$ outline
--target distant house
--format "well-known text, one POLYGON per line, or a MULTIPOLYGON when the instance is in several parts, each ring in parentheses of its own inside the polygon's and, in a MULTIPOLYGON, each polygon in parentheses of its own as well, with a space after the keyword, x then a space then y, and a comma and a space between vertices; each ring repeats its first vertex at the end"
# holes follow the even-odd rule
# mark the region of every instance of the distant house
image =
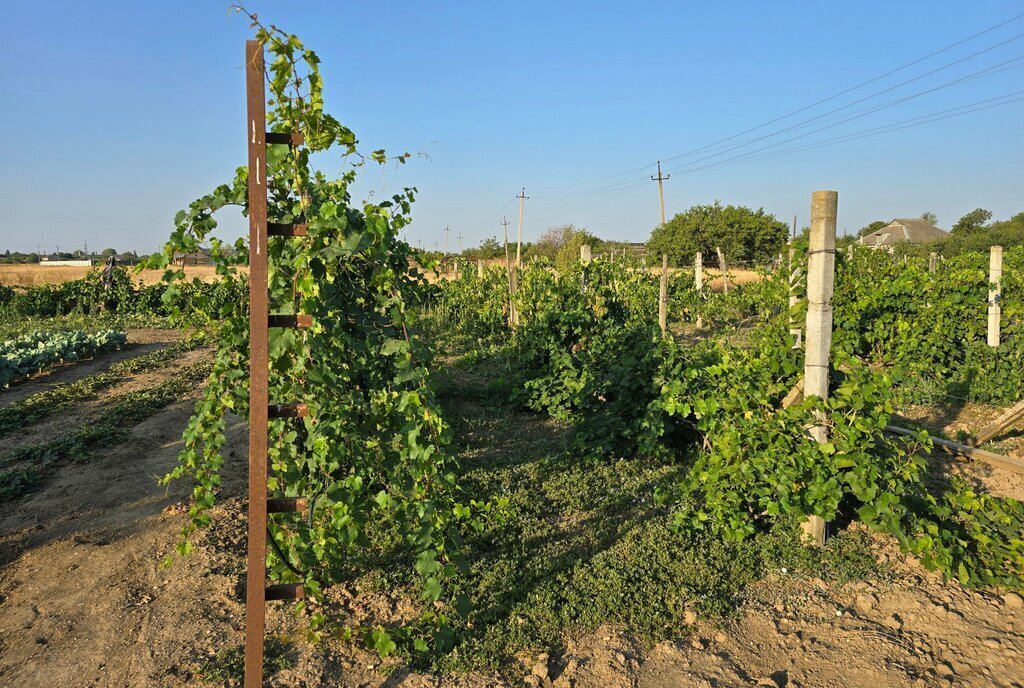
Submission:
POLYGON ((911 219, 894 219, 888 225, 858 239, 860 244, 874 248, 890 247, 902 242, 923 243, 949 238, 949 233, 936 227, 926 220, 918 218, 911 219))
POLYGON ((174 263, 182 266, 197 265, 208 265, 213 264, 210 255, 210 250, 206 248, 199 248, 197 251, 188 253, 176 252, 173 258, 174 263))

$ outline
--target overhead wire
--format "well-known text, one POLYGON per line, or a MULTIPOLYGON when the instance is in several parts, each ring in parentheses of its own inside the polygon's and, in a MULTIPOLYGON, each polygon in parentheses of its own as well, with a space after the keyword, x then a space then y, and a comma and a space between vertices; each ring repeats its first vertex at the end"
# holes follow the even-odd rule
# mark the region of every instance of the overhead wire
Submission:
MULTIPOLYGON (((733 135, 677 155, 661 158, 662 162, 680 159, 714 147, 788 118, 885 78, 1020 19, 1024 18, 1024 14, 1020 14, 891 70, 803 107, 733 135)), ((862 97, 851 102, 800 122, 722 150, 693 162, 699 162, 808 125, 853 106, 933 75, 1018 40, 1024 37, 1021 33, 988 47, 947 63, 929 71, 862 97)), ((556 195, 556 197, 594 195, 628 186, 641 185, 641 180, 628 179, 597 188, 556 195)), ((624 176, 653 168, 654 165, 649 164, 642 167, 588 181, 561 185, 532 187, 540 190, 575 187, 624 176)), ((961 83, 960 79, 951 83, 961 83)))

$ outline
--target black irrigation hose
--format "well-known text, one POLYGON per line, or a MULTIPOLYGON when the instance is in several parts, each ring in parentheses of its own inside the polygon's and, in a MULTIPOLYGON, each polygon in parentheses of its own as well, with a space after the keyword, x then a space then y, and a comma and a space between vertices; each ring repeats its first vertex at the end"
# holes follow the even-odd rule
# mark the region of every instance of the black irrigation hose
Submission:
POLYGON ((266 530, 267 538, 271 544, 275 552, 286 567, 296 575, 305 578, 307 574, 298 569, 291 564, 279 546, 268 525, 266 530))

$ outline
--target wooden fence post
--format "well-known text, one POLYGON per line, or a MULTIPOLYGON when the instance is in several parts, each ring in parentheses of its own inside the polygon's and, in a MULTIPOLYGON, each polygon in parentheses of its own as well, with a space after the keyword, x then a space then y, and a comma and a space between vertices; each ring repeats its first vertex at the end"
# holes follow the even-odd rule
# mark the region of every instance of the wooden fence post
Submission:
POLYGON ((724 254, 720 247, 716 247, 716 252, 718 257, 719 263, 723 278, 723 288, 724 294, 728 294, 729 290, 729 282, 727 266, 724 254))
POLYGON ((663 336, 667 331, 667 295, 668 273, 668 259, 667 254, 663 254, 662 259, 662 270, 660 279, 659 300, 659 325, 663 336))
POLYGON ((994 348, 1000 345, 1001 294, 1002 255, 1003 247, 999 245, 993 245, 990 249, 988 311, 988 323, 987 342, 989 346, 994 348))
POLYGON ((789 332, 793 340, 792 349, 798 349, 802 347, 802 329, 797 325, 793 312, 799 300, 798 292, 798 288, 800 277, 800 269, 795 263, 795 247, 790 247, 788 253, 788 261, 790 273, 788 282, 789 298, 789 308, 790 312, 789 321, 789 332))
POLYGON ((935 273, 937 268, 937 253, 932 251, 929 255, 929 266, 928 268, 930 273, 935 273))
MULTIPOLYGON (((804 397, 815 396, 823 400, 829 397, 829 356, 832 337, 832 316, 831 299, 833 294, 838 193, 834 191, 817 191, 812 194, 810 237, 808 254, 806 340, 804 387, 804 397)), ((825 544, 825 522, 820 516, 810 515, 802 525, 803 531, 813 544, 825 544)), ((827 443, 828 433, 824 416, 818 411, 817 418, 820 422, 810 427, 810 434, 817 443, 827 443)))

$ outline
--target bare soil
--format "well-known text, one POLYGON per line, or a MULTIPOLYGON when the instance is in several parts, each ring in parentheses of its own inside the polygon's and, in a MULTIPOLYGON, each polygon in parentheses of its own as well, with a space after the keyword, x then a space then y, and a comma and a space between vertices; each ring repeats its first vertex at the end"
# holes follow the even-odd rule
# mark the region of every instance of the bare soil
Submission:
MULTIPOLYGON (((173 467, 193 399, 185 399, 137 426, 128 441, 82 463, 62 467, 43 489, 0 510, 0 686, 201 686, 204 662, 243 641, 246 428, 237 420, 229 425, 223 501, 213 510, 216 525, 197 539, 193 555, 165 569, 158 562, 172 550, 185 519, 186 484, 159 487, 155 479, 173 467)), ((672 686, 1024 686, 1024 601, 1014 593, 970 591, 926 571, 883 538, 879 555, 894 572, 884 582, 831 585, 777 571, 756 586, 737 618, 723 624, 694 620, 688 640, 644 647, 614 627, 569 640, 563 653, 522 658, 521 686, 665 688, 672 686)), ((290 667, 270 673, 266 684, 273 686, 481 686, 507 685, 489 675, 421 676, 394 659, 385 662, 347 642, 331 641, 315 647, 305 642, 301 623, 284 603, 268 604, 268 626, 283 644, 290 667)), ((1010 497, 1024 498, 1024 482, 999 470, 959 465, 961 469, 1010 497)), ((39 390, 48 380, 32 380, 21 391, 39 390)))

